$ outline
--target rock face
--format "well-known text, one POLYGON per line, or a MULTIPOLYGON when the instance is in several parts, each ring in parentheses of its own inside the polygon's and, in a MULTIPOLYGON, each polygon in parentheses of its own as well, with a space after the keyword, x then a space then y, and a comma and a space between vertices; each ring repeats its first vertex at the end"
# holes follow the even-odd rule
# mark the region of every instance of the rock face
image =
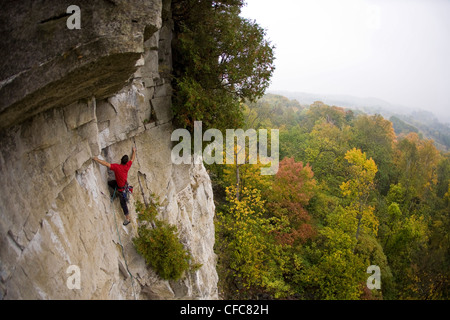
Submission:
POLYGON ((121 0, 101 1, 77 0, 80 11, 81 29, 70 31, 67 27, 66 22, 70 15, 66 13, 71 3, 66 1, 42 1, 26 0, 24 1, 8 1, 2 4, 0 31, 2 38, 0 46, 1 57, 0 102, 0 128, 22 121, 26 118, 51 108, 64 106, 81 98, 95 97, 100 99, 110 96, 122 88, 135 67, 135 63, 144 50, 143 44, 161 25, 161 1, 121 0))
POLYGON ((65 27, 67 16, 59 15, 61 1, 33 1, 33 6, 25 2, 11 2, 1 14, 2 21, 10 22, 9 37, 2 44, 13 46, 2 64, 0 84, 0 150, 0 177, 4 185, 0 198, 0 298, 7 299, 218 299, 216 264, 214 250, 214 204, 211 182, 203 165, 175 165, 171 163, 172 133, 171 97, 172 91, 170 82, 172 25, 170 18, 170 1, 151 0, 115 1, 79 1, 81 12, 81 30, 64 30, 62 36, 56 29, 65 27), (162 281, 145 263, 144 259, 135 251, 132 240, 138 233, 134 201, 149 202, 152 196, 159 198, 159 217, 177 226, 181 240, 196 262, 203 265, 198 271, 188 273, 178 282, 162 281), (123 154, 130 154, 133 146, 137 146, 137 157, 129 172, 129 183, 135 187, 129 205, 132 223, 122 227, 123 215, 118 199, 112 202, 106 182, 114 175, 90 159, 100 154, 107 162, 118 163, 123 154), (52 38, 39 46, 33 37, 46 37, 46 31, 52 38), (65 36, 68 31, 81 33, 65 36))

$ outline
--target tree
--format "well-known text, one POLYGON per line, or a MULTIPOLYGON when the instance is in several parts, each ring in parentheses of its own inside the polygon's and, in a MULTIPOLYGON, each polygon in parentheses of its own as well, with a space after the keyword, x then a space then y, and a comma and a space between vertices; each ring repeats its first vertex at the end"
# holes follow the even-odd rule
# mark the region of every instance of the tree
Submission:
POLYGON ((223 171, 224 175, 223 176, 224 183, 228 186, 231 185, 235 186, 236 194, 236 199, 239 200, 241 191, 244 188, 261 190, 260 191, 265 194, 270 187, 271 183, 272 177, 267 175, 261 175, 261 168, 265 166, 259 162, 256 164, 245 164, 239 165, 233 164, 224 166, 223 171))
POLYGON ((303 277, 304 285, 314 292, 315 296, 321 299, 359 299, 363 294, 364 282, 367 278, 365 271, 368 266, 374 263, 378 263, 383 266, 383 270, 389 272, 386 258, 381 247, 376 240, 378 221, 374 214, 374 207, 370 205, 371 195, 374 188, 374 180, 377 170, 375 162, 358 149, 354 148, 346 152, 345 157, 349 165, 347 181, 343 182, 340 187, 344 199, 342 203, 332 212, 326 216, 324 227, 319 230, 318 241, 312 252, 317 257, 311 268, 306 270, 303 277))
POLYGON ((299 125, 288 128, 290 129, 284 128, 280 131, 280 158, 283 159, 287 157, 293 157, 297 161, 305 160, 306 156, 305 151, 309 143, 309 134, 305 132, 299 125))
POLYGON ((297 241, 303 242, 312 237, 315 233, 310 221, 310 216, 305 209, 314 193, 316 182, 313 178, 314 174, 309 165, 304 166, 302 162, 297 162, 292 158, 285 158, 280 163, 278 173, 275 175, 273 184, 268 197, 269 201, 269 206, 274 216, 286 222, 286 229, 277 233, 279 241, 284 244, 292 245, 297 241))
POLYGON ((327 216, 326 221, 326 225, 320 229, 317 241, 308 252, 308 259, 310 267, 305 269, 300 279, 301 286, 305 287, 305 292, 309 292, 316 299, 358 299, 362 293, 362 284, 367 277, 365 273, 366 266, 363 259, 354 253, 357 242, 354 235, 356 219, 353 214, 339 206, 335 211, 327 216))
POLYGON ((278 219, 266 217, 265 203, 257 189, 242 188, 240 200, 236 200, 234 186, 227 187, 227 199, 228 205, 224 208, 224 212, 218 213, 217 231, 225 242, 217 244, 221 247, 220 257, 227 266, 233 273, 228 280, 238 287, 242 286, 249 292, 267 292, 277 297, 284 296, 290 293, 291 289, 283 280, 282 273, 284 263, 279 254, 279 246, 273 241, 272 232, 278 228, 278 219))
POLYGON ((348 120, 353 117, 353 113, 350 111, 346 111, 342 108, 334 106, 331 107, 327 105, 320 101, 315 101, 310 107, 307 111, 305 117, 302 122, 302 126, 306 128, 309 133, 318 121, 325 121, 328 123, 332 124, 341 129, 343 129, 344 125, 348 124, 348 120))
POLYGON ((361 152, 361 150, 354 148, 346 153, 345 159, 350 163, 350 179, 340 185, 343 196, 347 198, 348 202, 346 210, 350 212, 355 216, 357 221, 355 238, 358 239, 362 225, 365 225, 368 232, 372 232, 376 236, 378 227, 378 222, 374 214, 374 207, 370 206, 369 202, 371 193, 374 188, 374 179, 378 170, 373 158, 368 159, 365 153, 361 152))
POLYGON ((450 225, 450 206, 448 205, 439 213, 435 215, 432 222, 428 227, 428 231, 425 237, 416 240, 423 241, 420 246, 413 253, 412 259, 413 261, 415 279, 417 280, 413 282, 415 286, 415 293, 414 298, 427 299, 437 299, 448 300, 450 297, 450 274, 448 270, 450 270, 450 239, 449 235, 450 225), (423 246, 423 242, 428 239, 427 244, 423 246))
POLYGON ((344 156, 349 147, 348 142, 348 127, 341 129, 332 123, 324 120, 318 120, 309 135, 309 142, 304 151, 305 153, 305 161, 311 164, 317 178, 322 181, 326 181, 330 188, 333 190, 339 186, 343 181, 344 163, 344 156))
POLYGON ((432 189, 437 183, 437 168, 440 158, 439 152, 435 147, 432 140, 421 140, 416 133, 410 133, 397 144, 395 157, 395 161, 400 173, 399 180, 406 189, 408 194, 409 200, 416 198, 420 201, 426 191, 432 189))
POLYGON ((388 294, 389 298, 419 298, 420 274, 417 269, 418 266, 425 264, 421 262, 423 257, 429 255, 427 245, 429 234, 427 222, 424 216, 415 210, 411 211, 408 199, 408 190, 400 183, 396 185, 392 185, 386 198, 387 206, 386 214, 380 218, 380 227, 383 231, 379 235, 385 253, 389 261, 390 268, 392 271, 394 280, 389 289, 388 294))
POLYGON ((372 157, 379 169, 376 176, 377 186, 378 190, 383 194, 387 194, 390 185, 395 173, 393 170, 393 157, 395 134, 392 123, 390 121, 386 120, 380 115, 375 115, 371 116, 367 115, 361 115, 355 119, 352 130, 353 132, 352 145, 366 153, 368 157, 372 157))
MULTIPOLYGON (((423 217, 419 217, 414 215, 407 217, 393 218, 391 231, 384 246, 384 250, 389 260, 390 265, 394 273, 395 285, 398 297, 403 298, 412 298, 417 297, 417 286, 418 282, 417 273, 415 269, 414 257, 423 247, 427 241, 427 227, 423 217)), ((395 209, 397 213, 399 212, 395 209)))
POLYGON ((269 80, 274 70, 274 62, 273 48, 265 38, 265 31, 256 22, 245 19, 239 16, 243 1, 239 0, 221 0, 217 1, 203 0, 173 0, 173 18, 175 23, 174 56, 175 93, 174 100, 174 108, 175 118, 179 126, 193 129, 193 121, 203 121, 206 128, 224 129, 228 127, 238 127, 241 119, 240 102, 246 99, 252 101, 262 96, 269 84, 269 80))
POLYGON ((438 165, 437 172, 437 177, 436 194, 439 198, 443 198, 447 191, 450 183, 450 153, 447 153, 441 160, 438 165))

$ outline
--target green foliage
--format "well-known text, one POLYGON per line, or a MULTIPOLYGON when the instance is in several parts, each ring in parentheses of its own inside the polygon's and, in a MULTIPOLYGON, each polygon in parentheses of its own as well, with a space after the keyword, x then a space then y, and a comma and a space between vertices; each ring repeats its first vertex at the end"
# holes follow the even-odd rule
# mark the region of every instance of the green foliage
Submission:
POLYGON ((317 121, 309 134, 309 144, 304 148, 306 162, 311 164, 317 178, 326 181, 330 188, 335 191, 343 181, 343 173, 345 170, 345 164, 344 159, 346 151, 349 149, 348 138, 348 127, 341 129, 332 123, 323 119, 317 121))
POLYGON ((315 256, 315 258, 310 268, 306 269, 302 279, 302 285, 305 286, 305 291, 312 293, 315 299, 357 299, 362 292, 360 285, 364 278, 364 265, 362 260, 352 252, 356 244, 356 240, 354 235, 356 230, 355 225, 356 221, 355 217, 339 206, 333 213, 327 216, 326 226, 320 230, 317 244, 309 254, 315 256))
POLYGON ((448 190, 450 182, 450 153, 449 153, 444 157, 442 157, 442 158, 438 165, 437 170, 437 177, 436 194, 439 198, 443 198, 446 193, 448 190))
POLYGON ((303 132, 302 128, 299 126, 295 126, 288 129, 281 130, 279 138, 280 140, 280 158, 283 159, 287 157, 294 157, 295 160, 299 161, 302 159, 306 159, 306 153, 305 151, 308 145, 310 139, 309 134, 303 132))
POLYGON ((323 102, 317 101, 308 108, 306 112, 306 116, 302 122, 302 126, 310 132, 318 121, 322 122, 324 121, 333 125, 341 129, 343 129, 346 124, 348 124, 349 120, 353 118, 353 114, 351 111, 347 111, 342 108, 334 106, 330 107, 330 106, 324 104, 323 102))
POLYGON ((228 198, 219 199, 220 214, 217 219, 216 251, 219 256, 219 275, 222 289, 226 298, 353 299, 448 299, 450 284, 450 243, 448 233, 450 229, 450 155, 438 152, 432 141, 423 139, 416 133, 396 136, 392 123, 378 115, 370 116, 316 102, 308 107, 276 95, 266 95, 262 100, 243 104, 245 127, 280 129, 280 151, 282 158, 278 175, 261 178, 258 166, 244 165, 240 167, 241 188, 247 188, 238 202, 235 196, 235 166, 222 170, 222 175, 217 175, 222 187, 232 186, 227 192, 228 198), (381 290, 370 290, 366 287, 367 269, 372 264, 381 268, 381 290))
POLYGON ((225 213, 217 213, 217 233, 226 238, 226 246, 222 247, 219 256, 226 261, 228 268, 232 270, 232 277, 229 281, 237 286, 241 286, 249 292, 253 291, 258 292, 261 288, 277 297, 285 296, 290 290, 289 286, 285 283, 282 277, 283 259, 278 257, 279 248, 270 235, 280 223, 277 219, 265 217, 265 202, 261 198, 259 190, 243 188, 240 200, 235 199, 235 188, 230 186, 227 190, 227 197, 228 205, 225 213))
POLYGON ((212 2, 208 0, 173 0, 173 18, 175 23, 174 56, 175 93, 174 102, 174 108, 175 118, 179 126, 192 129, 194 121, 203 121, 204 128, 211 128, 224 129, 238 126, 242 121, 240 106, 240 102, 246 99, 252 101, 262 96, 269 84, 269 80, 274 70, 273 48, 265 38, 265 31, 256 23, 238 16, 244 1, 230 0, 221 0, 212 2))
POLYGON ((415 127, 403 121, 397 117, 395 116, 391 116, 389 120, 392 122, 394 130, 397 135, 406 135, 412 132, 419 133, 419 130, 415 127))
MULTIPOLYGON (((296 100, 291 100, 279 95, 267 94, 255 102, 247 104, 254 112, 263 121, 266 128, 274 127, 284 127, 289 128, 296 125, 303 116, 305 108, 296 100)), ((247 125, 253 127, 252 121, 248 121, 247 125)))
POLYGON ((397 151, 395 159, 395 163, 399 169, 399 180, 406 189, 408 194, 412 198, 417 197, 421 198, 427 191, 432 189, 437 183, 437 179, 436 172, 440 157, 438 150, 434 146, 433 141, 429 140, 421 140, 417 134, 411 133, 403 139, 397 144, 397 151))
POLYGON ((378 115, 371 116, 361 115, 355 119, 352 128, 353 132, 351 142, 352 145, 360 149, 364 152, 376 162, 379 169, 376 176, 377 188, 382 194, 386 194, 389 189, 390 182, 395 174, 393 167, 395 133, 391 122, 378 115))
MULTIPOLYGON (((147 208, 141 203, 137 201, 136 206, 136 210, 140 224, 137 237, 133 239, 136 250, 143 256, 147 264, 151 266, 160 277, 166 280, 179 280, 190 267, 191 256, 179 240, 176 226, 170 225, 166 222, 156 218, 158 204, 154 202, 147 208)), ((200 267, 195 264, 194 269, 200 267)))
MULTIPOLYGON (((433 114, 425 111, 420 111, 418 112, 413 112, 408 115, 397 115, 396 118, 400 119, 406 125, 400 126, 400 129, 407 129, 402 132, 403 134, 397 133, 401 136, 413 132, 417 133, 421 138, 430 139, 434 140, 434 143, 438 149, 444 152, 450 152, 450 126, 446 124, 440 122, 435 118, 433 114)), ((391 120, 394 124, 394 128, 397 121, 391 118, 391 120)))

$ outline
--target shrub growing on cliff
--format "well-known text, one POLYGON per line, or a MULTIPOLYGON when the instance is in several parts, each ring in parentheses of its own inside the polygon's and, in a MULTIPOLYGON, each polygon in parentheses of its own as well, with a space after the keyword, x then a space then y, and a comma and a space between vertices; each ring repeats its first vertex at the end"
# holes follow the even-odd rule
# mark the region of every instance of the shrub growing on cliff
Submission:
POLYGON ((164 221, 156 219, 157 211, 157 203, 153 203, 146 207, 141 203, 137 201, 136 206, 136 210, 140 224, 138 231, 138 237, 132 240, 137 250, 145 259, 146 263, 152 267, 160 277, 166 280, 178 280, 183 276, 184 272, 190 268, 191 255, 179 240, 176 226, 171 225, 164 221))
POLYGON ((175 38, 173 44, 175 85, 174 108, 175 118, 179 126, 192 129, 194 121, 203 121, 205 129, 213 127, 218 129, 233 128, 240 126, 241 115, 240 104, 243 99, 252 101, 262 96, 269 85, 269 80, 274 70, 274 59, 273 48, 265 38, 265 31, 255 22, 239 17, 240 9, 243 5, 243 0, 173 0, 172 5, 172 14, 175 25, 175 38))

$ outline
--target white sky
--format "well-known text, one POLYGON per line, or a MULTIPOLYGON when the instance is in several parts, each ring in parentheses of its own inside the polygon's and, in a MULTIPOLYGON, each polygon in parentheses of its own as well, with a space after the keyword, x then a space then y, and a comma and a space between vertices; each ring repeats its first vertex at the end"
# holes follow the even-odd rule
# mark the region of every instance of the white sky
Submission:
POLYGON ((252 0, 246 0, 247 4, 242 11, 242 16, 254 20, 267 31, 267 37, 275 46, 276 70, 269 90, 282 90, 328 94, 345 94, 363 97, 374 97, 386 100, 390 103, 429 110, 439 116, 444 114, 450 118, 450 0, 252 0))

